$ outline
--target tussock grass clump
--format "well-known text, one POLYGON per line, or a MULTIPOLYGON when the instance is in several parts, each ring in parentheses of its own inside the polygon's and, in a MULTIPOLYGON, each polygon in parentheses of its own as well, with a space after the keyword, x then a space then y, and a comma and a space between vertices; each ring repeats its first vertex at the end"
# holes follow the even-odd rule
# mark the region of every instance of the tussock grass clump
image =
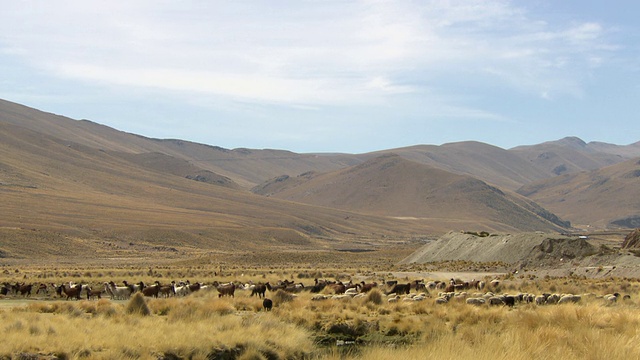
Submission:
POLYGON ((97 302, 95 306, 97 315, 102 315, 106 317, 110 317, 115 316, 118 312, 116 308, 112 302, 106 299, 102 299, 97 302))
POLYGON ((228 315, 232 314, 236 312, 235 306, 231 302, 225 301, 208 301, 203 304, 201 308, 204 313, 211 314, 224 315, 228 315))
POLYGON ((364 300, 368 303, 372 303, 378 305, 384 304, 383 303, 383 295, 380 291, 376 289, 371 289, 373 290, 370 290, 364 300))
POLYGON ((279 305, 290 302, 294 299, 293 295, 282 290, 278 290, 275 294, 273 294, 272 299, 276 305, 279 305))
POLYGON ((127 304, 125 310, 127 314, 135 314, 143 316, 147 316, 151 315, 151 311, 142 293, 135 293, 131 298, 127 304))
POLYGON ((256 349, 252 348, 246 350, 236 359, 241 360, 265 360, 267 359, 261 352, 256 349))
POLYGON ((233 314, 236 312, 236 308, 230 300, 202 299, 204 298, 197 299, 177 299, 163 300, 164 307, 169 309, 168 311, 168 318, 170 322, 183 321, 205 320, 227 315, 233 314))

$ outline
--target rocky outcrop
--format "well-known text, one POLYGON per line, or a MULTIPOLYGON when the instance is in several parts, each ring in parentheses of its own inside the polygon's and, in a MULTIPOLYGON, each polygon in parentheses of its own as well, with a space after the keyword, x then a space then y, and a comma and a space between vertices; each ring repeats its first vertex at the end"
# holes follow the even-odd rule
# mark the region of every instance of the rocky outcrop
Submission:
POLYGON ((640 247, 640 228, 637 228, 634 230, 625 237, 625 239, 622 244, 622 249, 639 249, 640 247))

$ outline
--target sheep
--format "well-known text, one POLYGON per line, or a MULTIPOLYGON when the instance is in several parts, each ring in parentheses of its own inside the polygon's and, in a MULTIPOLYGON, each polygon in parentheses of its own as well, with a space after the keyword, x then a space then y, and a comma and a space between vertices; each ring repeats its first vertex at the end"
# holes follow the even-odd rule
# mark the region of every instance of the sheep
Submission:
POLYGON ((485 304, 486 300, 483 298, 479 297, 477 298, 467 298, 466 301, 467 304, 472 305, 479 306, 485 304))
POLYGON ((116 284, 112 281, 108 283, 105 282, 105 292, 106 292, 111 295, 112 300, 113 299, 118 299, 122 300, 124 299, 128 299, 132 293, 132 289, 130 287, 126 286, 116 286, 116 284))
POLYGON ((406 283, 408 284, 395 284, 389 291, 385 293, 386 295, 395 294, 409 294, 410 292, 411 287, 411 283, 406 283))
POLYGON ((26 297, 30 297, 33 285, 32 284, 16 283, 13 287, 13 289, 16 294, 20 293, 22 295, 26 297))
POLYGON ((576 303, 580 301, 581 300, 581 296, 579 295, 565 294, 567 295, 564 295, 559 299, 557 303, 559 304, 570 303, 576 303))
POLYGON ((102 291, 103 290, 92 290, 91 287, 87 287, 87 291, 86 292, 87 296, 87 300, 89 300, 92 298, 94 298, 101 299, 102 291))
POLYGON ((486 284, 485 281, 479 281, 477 284, 476 288, 481 291, 485 288, 486 284))
POLYGON ((189 289, 189 293, 198 291, 202 289, 203 291, 206 287, 207 286, 200 284, 202 283, 196 282, 195 284, 191 284, 189 280, 187 280, 186 283, 189 289))
POLYGON ((271 311, 273 306, 273 302, 272 300, 268 298, 264 298, 263 303, 263 307, 265 310, 266 311, 271 311))
POLYGON ((346 285, 345 285, 341 282, 339 282, 335 284, 329 284, 326 286, 333 290, 334 294, 344 294, 347 289, 346 290, 346 285))
POLYGON ((41 292, 45 294, 46 295, 48 295, 48 286, 46 284, 42 283, 41 283, 36 291, 36 295, 37 295, 41 292))
POLYGON ((366 283, 363 281, 361 282, 360 291, 362 293, 366 293, 370 291, 374 288, 378 286, 377 282, 370 283, 366 283))
POLYGON ((524 299, 525 302, 528 303, 533 303, 535 300, 535 295, 531 294, 525 294, 524 299))
POLYGON ((158 281, 156 281, 154 285, 149 286, 145 287, 143 283, 143 287, 141 291, 144 296, 149 297, 153 297, 158 298, 160 289, 160 285, 158 281))
POLYGON ((439 297, 435 299, 435 303, 438 304, 444 304, 448 303, 449 299, 445 297, 439 297))
POLYGON ((290 293, 298 293, 305 289, 304 284, 300 283, 296 284, 292 284, 286 285, 284 289, 283 290, 290 293))
POLYGON ((187 283, 181 282, 180 285, 176 286, 174 284, 175 294, 177 296, 186 296, 190 294, 190 290, 188 285, 185 284, 187 283))
POLYGON ((547 297, 543 295, 539 295, 535 297, 535 301, 536 305, 542 305, 546 304, 547 298, 547 297))
POLYGON ((251 293, 251 296, 257 295, 259 299, 260 298, 264 298, 267 289, 266 285, 262 283, 257 283, 259 284, 254 285, 251 293))
POLYGON ((249 281, 249 283, 246 283, 237 287, 238 290, 252 290, 252 292, 255 287, 255 284, 252 283, 252 281, 249 281))
POLYGON ((426 285, 423 279, 421 280, 415 280, 410 283, 411 284, 411 288, 417 290, 415 291, 426 290, 426 285))
POLYGON ((175 288, 175 284, 173 281, 171 285, 160 285, 159 288, 159 295, 161 295, 167 298, 171 296, 173 293, 174 297, 176 295, 175 288))
POLYGON ((67 300, 74 297, 77 299, 75 300, 80 300, 80 294, 82 289, 82 285, 75 285, 77 286, 67 288, 65 284, 61 284, 58 288, 60 292, 65 294, 67 300))
POLYGON ((560 299, 560 295, 556 294, 552 294, 548 296, 547 295, 546 303, 549 304, 557 304, 560 299))
POLYGON ((515 304, 517 298, 516 296, 508 295, 507 295, 502 297, 505 305, 510 306, 508 307, 513 307, 515 304))
POLYGON ((219 298, 226 296, 234 297, 234 293, 236 288, 235 284, 233 282, 226 284, 219 284, 215 281, 214 285, 219 293, 219 298))
POLYGON ((394 303, 399 301, 400 296, 396 294, 396 295, 388 299, 389 304, 390 303, 394 303))
POLYGON ((619 298, 620 294, 616 292, 617 293, 612 294, 608 294, 603 296, 603 299, 607 300, 609 302, 613 303, 617 302, 618 298, 619 298))
POLYGON ((505 305, 505 302, 502 296, 495 296, 491 297, 487 300, 490 306, 491 305, 495 306, 500 305, 505 305))
POLYGON ((318 293, 320 292, 326 287, 327 283, 326 281, 320 281, 316 278, 317 279, 314 279, 315 284, 311 287, 310 292, 313 293, 318 293))
POLYGON ((389 288, 390 288, 396 285, 399 282, 396 280, 388 281, 384 281, 383 279, 383 283, 385 283, 385 285, 389 288))
POLYGON ((141 284, 129 284, 126 280, 122 282, 125 286, 130 288, 131 289, 131 293, 133 293, 137 292, 141 290, 141 284))
POLYGON ((355 296, 358 292, 358 289, 354 288, 350 288, 345 291, 345 295, 355 296))

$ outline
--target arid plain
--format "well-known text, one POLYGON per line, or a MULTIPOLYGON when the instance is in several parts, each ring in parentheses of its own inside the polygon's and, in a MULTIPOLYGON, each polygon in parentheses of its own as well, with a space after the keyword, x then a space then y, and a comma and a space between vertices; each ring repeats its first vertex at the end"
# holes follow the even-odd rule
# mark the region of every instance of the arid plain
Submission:
POLYGON ((339 358, 386 359, 392 357, 486 359, 505 358, 640 359, 638 251, 624 239, 640 224, 640 142, 625 146, 583 142, 577 137, 507 150, 476 142, 418 146, 363 154, 297 154, 282 150, 226 149, 179 140, 158 140, 122 132, 88 121, 77 121, 0 100, 0 278, 1 358, 176 358, 309 359, 339 358), (148 290, 120 295, 125 281, 148 290), (268 283, 264 296, 274 303, 268 312, 260 294, 251 294, 268 283))

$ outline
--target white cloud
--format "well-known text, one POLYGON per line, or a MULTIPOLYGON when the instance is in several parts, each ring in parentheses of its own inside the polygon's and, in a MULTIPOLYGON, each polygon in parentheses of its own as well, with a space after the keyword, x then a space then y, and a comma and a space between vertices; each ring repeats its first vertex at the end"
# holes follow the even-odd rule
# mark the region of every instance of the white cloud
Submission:
POLYGON ((580 71, 565 72, 567 68, 600 66, 608 59, 600 53, 606 51, 605 28, 597 22, 552 25, 539 19, 529 19, 526 11, 507 2, 471 0, 460 2, 435 1, 413 2, 380 1, 346 2, 105 2, 69 1, 61 3, 7 3, 0 19, 0 47, 5 55, 14 56, 63 78, 133 87, 138 86, 220 96, 247 101, 278 103, 294 106, 310 106, 377 103, 392 94, 429 94, 421 89, 440 85, 432 83, 433 77, 484 76, 491 74, 498 85, 536 94, 577 96, 582 81, 580 71))

